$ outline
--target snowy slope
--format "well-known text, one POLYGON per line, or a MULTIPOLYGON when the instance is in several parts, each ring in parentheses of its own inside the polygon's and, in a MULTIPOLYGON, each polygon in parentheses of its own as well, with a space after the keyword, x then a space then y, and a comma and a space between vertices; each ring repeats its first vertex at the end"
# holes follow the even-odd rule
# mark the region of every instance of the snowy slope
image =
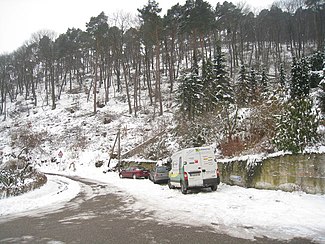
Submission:
MULTIPOLYGON (((22 149, 13 143, 12 135, 21 133, 23 129, 32 135, 43 135, 40 145, 30 150, 29 155, 33 163, 40 171, 79 176, 105 182, 113 186, 111 191, 116 192, 121 190, 125 196, 135 198, 134 202, 129 203, 129 208, 153 213, 152 217, 165 224, 176 223, 187 225, 198 225, 213 228, 218 232, 225 233, 233 236, 252 239, 256 236, 273 238, 285 240, 295 237, 301 237, 325 243, 325 195, 310 195, 300 192, 288 193, 280 191, 267 191, 252 189, 247 189, 221 184, 217 192, 206 192, 184 195, 178 190, 170 190, 166 185, 156 185, 148 180, 139 180, 119 179, 116 173, 103 174, 117 133, 117 128, 121 129, 121 143, 122 153, 126 152, 155 135, 164 129, 174 127, 172 113, 165 112, 163 116, 153 119, 152 110, 148 114, 144 111, 152 109, 144 99, 142 104, 143 108, 137 117, 128 114, 127 104, 122 96, 111 97, 109 102, 104 108, 98 109, 96 117, 92 113, 92 101, 88 102, 85 94, 74 94, 62 93, 61 99, 57 103, 57 108, 53 110, 41 101, 38 107, 34 108, 22 98, 18 102, 22 105, 8 104, 8 118, 0 123, 0 148, 3 152, 3 161, 11 160, 9 154, 13 152, 16 154, 22 149), (102 159, 105 163, 102 168, 96 168, 94 163, 102 159), (111 119, 110 123, 104 124, 105 117, 111 119), (22 107, 26 108, 24 112, 16 112, 22 107), (58 157, 59 150, 63 152, 62 158, 58 157), (51 162, 51 158, 56 158, 57 162, 51 162), (73 171, 72 163, 77 168, 73 171)), ((75 196, 79 189, 76 182, 61 178, 50 176, 47 184, 38 190, 19 196, 0 200, 0 220, 6 220, 16 212, 31 212, 49 206, 59 208, 75 196)), ((174 141, 168 141, 170 153, 179 149, 174 141)))

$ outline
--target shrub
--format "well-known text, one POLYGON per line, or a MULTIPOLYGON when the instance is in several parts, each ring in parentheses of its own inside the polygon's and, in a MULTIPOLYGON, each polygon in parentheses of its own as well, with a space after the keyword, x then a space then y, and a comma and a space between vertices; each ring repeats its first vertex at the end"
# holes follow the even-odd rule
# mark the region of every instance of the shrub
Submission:
POLYGON ((220 149, 221 151, 223 156, 233 156, 238 155, 243 151, 245 150, 245 147, 243 142, 237 137, 236 138, 228 140, 224 142, 220 143, 220 149))
POLYGON ((302 152, 306 146, 317 142, 318 138, 317 130, 319 125, 319 120, 316 112, 312 110, 312 101, 307 98, 301 98, 303 99, 293 100, 289 102, 281 115, 277 116, 276 131, 273 142, 279 150, 285 150, 290 151, 294 153, 302 152))
POLYGON ((28 125, 20 127, 15 130, 11 133, 11 141, 13 145, 23 148, 32 149, 38 147, 47 136, 47 132, 45 131, 40 132, 36 132, 32 130, 32 127, 29 123, 28 125))

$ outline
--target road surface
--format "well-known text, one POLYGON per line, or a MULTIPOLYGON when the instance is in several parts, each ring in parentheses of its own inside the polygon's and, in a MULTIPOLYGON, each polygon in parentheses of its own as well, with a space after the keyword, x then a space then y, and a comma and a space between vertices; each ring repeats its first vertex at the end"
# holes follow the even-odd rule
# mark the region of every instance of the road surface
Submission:
MULTIPOLYGON (((159 223, 155 221, 151 215, 147 213, 135 212, 126 207, 126 202, 135 201, 131 197, 127 197, 123 195, 108 193, 107 188, 111 187, 110 185, 102 184, 88 180, 75 177, 71 179, 78 181, 82 187, 79 194, 62 208, 57 210, 42 211, 31 216, 25 216, 14 218, 9 218, 5 221, 0 221, 0 243, 112 243, 126 243, 130 244, 143 243, 238 243, 280 243, 279 241, 267 239, 258 239, 254 241, 240 239, 214 232, 214 230, 206 227, 196 227, 177 225, 173 223, 159 223)), ((295 239, 288 243, 309 243, 305 240, 295 239)))

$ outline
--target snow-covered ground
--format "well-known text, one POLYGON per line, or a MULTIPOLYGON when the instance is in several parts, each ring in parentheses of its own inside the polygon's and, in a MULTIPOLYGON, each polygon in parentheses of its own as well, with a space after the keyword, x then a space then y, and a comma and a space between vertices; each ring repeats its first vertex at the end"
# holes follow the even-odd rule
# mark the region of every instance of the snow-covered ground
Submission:
MULTIPOLYGON (((214 229, 218 232, 228 234, 232 236, 251 239, 264 236, 277 239, 286 240, 296 237, 307 238, 320 243, 325 243, 325 195, 311 195, 300 192, 291 193, 279 191, 249 189, 221 184, 216 192, 206 191, 184 195, 178 190, 171 190, 165 185, 157 185, 148 180, 120 179, 117 173, 111 172, 104 174, 103 169, 92 166, 78 166, 76 171, 72 171, 59 169, 57 163, 52 166, 44 167, 42 171, 83 177, 106 183, 112 186, 108 193, 118 193, 136 199, 128 202, 128 208, 135 210, 150 212, 157 221, 167 224, 173 223, 189 225, 207 226, 214 229)), ((30 216, 36 210, 49 206, 53 209, 60 207, 75 196, 80 189, 78 183, 62 177, 48 175, 49 180, 46 185, 39 189, 23 195, 0 200, 0 220, 8 219, 12 216, 28 211, 30 216)))
POLYGON ((11 216, 15 216, 32 215, 36 209, 38 213, 43 212, 47 212, 63 207, 65 203, 74 198, 80 191, 80 187, 78 183, 65 177, 47 175, 48 180, 46 184, 42 187, 21 195, 13 197, 6 198, 0 199, 0 223, 9 220, 11 216))

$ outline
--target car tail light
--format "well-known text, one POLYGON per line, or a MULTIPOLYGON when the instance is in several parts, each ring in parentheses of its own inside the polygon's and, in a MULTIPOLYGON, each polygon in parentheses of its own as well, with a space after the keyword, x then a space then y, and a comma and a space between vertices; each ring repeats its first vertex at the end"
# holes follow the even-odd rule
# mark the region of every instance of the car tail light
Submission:
POLYGON ((188 181, 186 180, 188 180, 188 176, 187 172, 184 172, 184 180, 188 181))
POLYGON ((219 176, 220 176, 220 174, 219 169, 216 169, 216 175, 219 176))

